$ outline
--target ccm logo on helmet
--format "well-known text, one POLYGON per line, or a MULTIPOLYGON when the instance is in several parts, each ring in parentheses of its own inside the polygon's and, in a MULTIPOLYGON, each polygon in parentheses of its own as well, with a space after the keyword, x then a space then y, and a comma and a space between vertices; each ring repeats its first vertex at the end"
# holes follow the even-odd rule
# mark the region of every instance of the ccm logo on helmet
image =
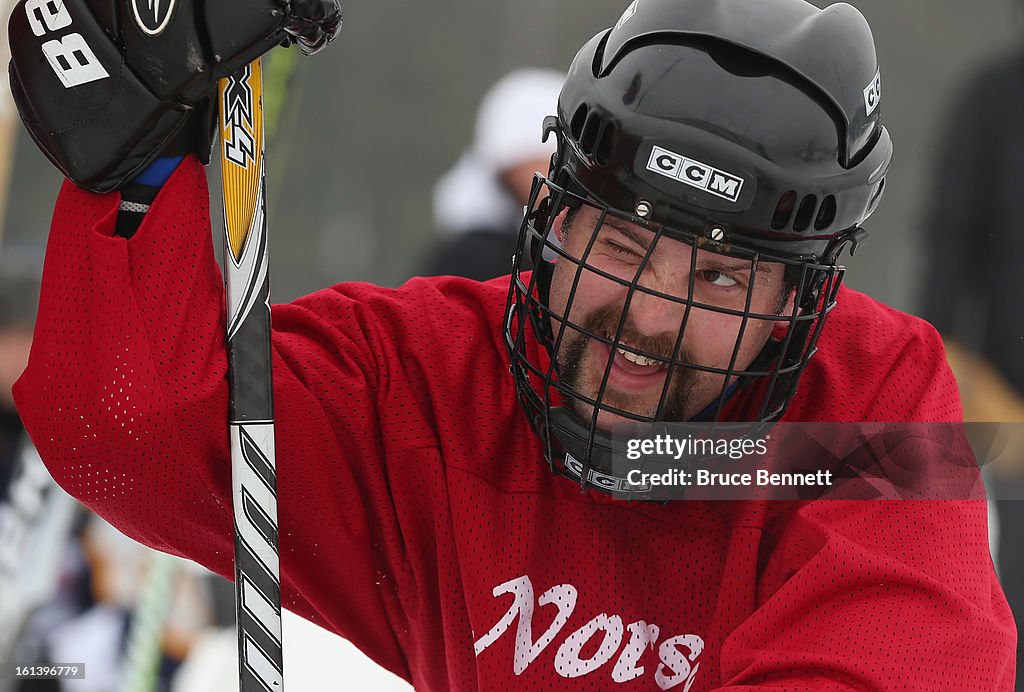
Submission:
POLYGON ((744 181, 739 177, 687 157, 672 152, 654 145, 647 167, 651 171, 707 192, 735 203, 739 197, 744 181))
POLYGON ((879 70, 870 84, 864 90, 864 95, 866 112, 869 117, 880 103, 881 95, 881 91, 880 70, 879 70))
MULTIPOLYGON (((41 44, 42 53, 58 78, 67 89, 105 78, 110 76, 80 33, 74 32, 65 35, 58 39, 49 40, 41 44)), ((63 0, 29 0, 25 4, 25 10, 31 30, 36 37, 42 37, 49 32, 58 32, 71 26, 73 20, 63 0)))

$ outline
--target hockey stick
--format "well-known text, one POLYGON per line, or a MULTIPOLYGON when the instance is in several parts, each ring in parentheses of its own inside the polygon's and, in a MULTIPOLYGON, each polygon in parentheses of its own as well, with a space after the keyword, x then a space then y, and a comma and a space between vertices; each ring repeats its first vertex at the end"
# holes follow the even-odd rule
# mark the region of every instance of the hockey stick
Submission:
POLYGON ((220 81, 219 92, 223 190, 226 240, 225 259, 230 400, 229 420, 235 538, 235 583, 240 692, 283 690, 280 576, 278 545, 276 471, 274 445, 268 264, 265 191, 262 74, 259 59, 234 75, 220 81))

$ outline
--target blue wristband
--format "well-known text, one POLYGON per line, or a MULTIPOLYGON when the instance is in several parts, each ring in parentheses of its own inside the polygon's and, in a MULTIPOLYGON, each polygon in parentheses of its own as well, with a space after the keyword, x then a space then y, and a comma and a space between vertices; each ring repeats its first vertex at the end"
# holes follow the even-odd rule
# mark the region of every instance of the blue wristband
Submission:
POLYGON ((133 183, 154 187, 161 187, 166 182, 185 156, 173 156, 171 157, 162 157, 155 160, 143 171, 137 177, 132 180, 133 183))

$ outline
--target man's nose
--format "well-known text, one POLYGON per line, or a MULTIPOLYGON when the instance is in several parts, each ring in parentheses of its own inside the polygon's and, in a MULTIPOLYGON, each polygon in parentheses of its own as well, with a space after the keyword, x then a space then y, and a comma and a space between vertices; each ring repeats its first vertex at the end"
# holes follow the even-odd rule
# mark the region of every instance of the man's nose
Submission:
POLYGON ((674 290, 661 285, 640 285, 633 291, 628 310, 628 320, 639 332, 648 336, 666 336, 675 341, 686 317, 687 307, 683 301, 687 294, 687 286, 685 282, 674 290), (651 290, 674 297, 670 298, 654 295, 651 290))

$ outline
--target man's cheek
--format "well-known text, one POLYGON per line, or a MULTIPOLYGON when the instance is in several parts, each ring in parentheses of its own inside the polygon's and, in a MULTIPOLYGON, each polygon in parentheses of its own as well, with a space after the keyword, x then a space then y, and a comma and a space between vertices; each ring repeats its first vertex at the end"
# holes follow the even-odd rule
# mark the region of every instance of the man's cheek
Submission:
POLYGON ((718 314, 707 314, 707 318, 697 321, 691 320, 687 327, 686 343, 690 349, 698 358, 695 362, 702 365, 726 369, 732 360, 734 352, 737 359, 733 369, 745 367, 766 341, 771 329, 772 323, 755 319, 747 319, 745 325, 742 317, 718 314))
MULTIPOLYGON (((581 326, 585 324, 588 316, 594 311, 595 307, 600 306, 602 298, 601 287, 597 284, 584 272, 579 281, 573 294, 569 318, 572 323, 581 326)), ((571 275, 566 290, 567 295, 571 290, 573 277, 571 275)), ((569 273, 574 274, 575 270, 569 273)))

